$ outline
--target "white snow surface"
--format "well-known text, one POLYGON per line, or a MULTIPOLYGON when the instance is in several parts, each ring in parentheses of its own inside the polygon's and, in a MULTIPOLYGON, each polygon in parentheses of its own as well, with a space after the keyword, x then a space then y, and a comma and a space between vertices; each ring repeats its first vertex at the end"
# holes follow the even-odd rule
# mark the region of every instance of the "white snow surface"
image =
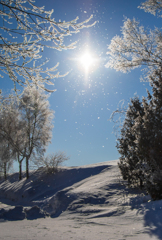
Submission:
POLYGON ((30 173, 30 178, 26 181, 25 172, 22 180, 18 182, 18 172, 9 176, 7 181, 0 180, 0 239, 11 240, 11 239, 22 240, 53 240, 58 240, 63 239, 68 240, 72 239, 83 240, 108 240, 115 239, 119 240, 140 239, 162 239, 162 201, 151 201, 150 197, 137 189, 130 189, 122 179, 117 164, 117 160, 102 163, 89 165, 80 167, 61 167, 56 174, 45 174, 43 167, 30 173))

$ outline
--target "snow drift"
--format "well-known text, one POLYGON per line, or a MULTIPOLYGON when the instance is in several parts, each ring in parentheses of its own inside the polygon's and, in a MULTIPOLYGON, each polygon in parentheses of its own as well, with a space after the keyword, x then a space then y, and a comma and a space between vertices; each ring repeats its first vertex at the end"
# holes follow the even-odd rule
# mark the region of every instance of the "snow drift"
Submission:
MULTIPOLYGON (((58 234, 55 239, 60 239, 61 227, 66 228, 70 220, 70 227, 74 230, 77 224, 78 228, 86 228, 88 223, 93 228, 94 232, 99 230, 98 226, 105 231, 106 226, 111 236, 108 238, 104 234, 94 235, 90 235, 90 230, 84 238, 76 238, 78 239, 130 239, 162 239, 162 201, 158 201, 152 202, 149 196, 136 189, 129 189, 122 179, 116 161, 107 162, 79 167, 61 167, 56 174, 46 174, 43 168, 37 170, 32 172, 30 177, 27 181, 25 177, 20 181, 18 181, 18 174, 16 173, 9 176, 7 181, 0 181, 0 198, 1 204, 0 217, 1 221, 0 226, 9 226, 11 220, 13 224, 17 220, 24 220, 21 222, 30 225, 30 221, 23 222, 29 220, 42 222, 44 217, 44 224, 55 224, 58 234), (7 220, 10 222, 5 222, 7 220)), ((67 227, 66 239, 71 239, 72 237, 67 227)), ((50 239, 52 228, 48 233, 50 239)), ((33 237, 35 232, 33 228, 33 237)), ((5 239, 5 233, 3 230, 5 239)))

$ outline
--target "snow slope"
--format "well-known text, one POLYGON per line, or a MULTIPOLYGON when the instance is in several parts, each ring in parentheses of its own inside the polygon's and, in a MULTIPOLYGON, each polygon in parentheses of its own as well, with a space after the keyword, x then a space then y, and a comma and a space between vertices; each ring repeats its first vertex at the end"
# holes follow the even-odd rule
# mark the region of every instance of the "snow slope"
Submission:
POLYGON ((54 240, 63 239, 118 239, 122 240, 127 239, 162 239, 162 201, 150 201, 150 197, 139 191, 134 189, 128 189, 126 185, 122 180, 119 170, 117 166, 117 161, 113 161, 79 167, 63 167, 59 169, 59 172, 54 175, 46 175, 43 168, 32 172, 30 177, 27 181, 24 177, 21 181, 18 181, 18 175, 17 173, 10 176, 7 181, 0 181, 0 239, 30 239, 34 240, 39 239, 56 239, 54 240))

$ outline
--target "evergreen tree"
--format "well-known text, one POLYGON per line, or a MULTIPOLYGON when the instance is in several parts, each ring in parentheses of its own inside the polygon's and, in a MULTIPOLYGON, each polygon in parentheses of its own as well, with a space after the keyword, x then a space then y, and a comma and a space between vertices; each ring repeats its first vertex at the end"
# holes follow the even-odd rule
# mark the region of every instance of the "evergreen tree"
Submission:
POLYGON ((143 172, 145 184, 145 187, 150 194, 154 199, 162 199, 162 150, 161 145, 162 147, 162 72, 156 70, 156 78, 152 78, 151 82, 152 90, 152 96, 148 91, 148 101, 143 101, 144 114, 142 120, 142 127, 143 131, 138 131, 139 124, 141 123, 137 121, 136 127, 134 127, 134 130, 136 138, 137 150, 138 154, 145 162, 145 167, 143 168, 143 172))
POLYGON ((138 97, 133 98, 135 99, 131 99, 131 103, 127 111, 125 121, 121 130, 121 134, 118 140, 117 146, 118 150, 121 155, 120 159, 119 166, 120 169, 124 179, 127 180, 130 185, 139 184, 139 182, 142 187, 142 180, 141 175, 139 169, 140 160, 137 154, 136 149, 136 137, 133 128, 136 122, 136 119, 142 117, 144 113, 143 107, 138 97))
POLYGON ((162 72, 157 70, 154 74, 155 78, 153 76, 151 80, 152 92, 152 96, 149 91, 147 91, 148 95, 147 98, 143 98, 141 103, 138 98, 131 99, 131 103, 127 111, 125 121, 121 130, 121 135, 118 139, 118 143, 117 146, 118 150, 121 155, 119 163, 119 167, 124 179, 127 180, 130 185, 143 187, 149 192, 153 199, 161 199, 162 197, 162 133, 162 72))

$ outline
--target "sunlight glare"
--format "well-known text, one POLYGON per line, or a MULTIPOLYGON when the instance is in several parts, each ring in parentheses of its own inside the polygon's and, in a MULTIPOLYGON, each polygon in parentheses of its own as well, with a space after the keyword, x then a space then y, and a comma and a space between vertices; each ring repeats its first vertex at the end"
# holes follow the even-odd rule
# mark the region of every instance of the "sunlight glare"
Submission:
POLYGON ((78 68, 81 73, 84 77, 83 79, 85 80, 86 84, 90 81, 91 75, 92 74, 97 70, 100 64, 100 60, 98 56, 97 56, 93 50, 92 52, 88 49, 86 49, 81 52, 83 53, 78 53, 77 57, 75 58, 77 65, 78 68))
POLYGON ((93 58, 89 52, 87 52, 83 54, 80 59, 80 62, 85 69, 90 69, 88 68, 92 66, 94 62, 93 58))

